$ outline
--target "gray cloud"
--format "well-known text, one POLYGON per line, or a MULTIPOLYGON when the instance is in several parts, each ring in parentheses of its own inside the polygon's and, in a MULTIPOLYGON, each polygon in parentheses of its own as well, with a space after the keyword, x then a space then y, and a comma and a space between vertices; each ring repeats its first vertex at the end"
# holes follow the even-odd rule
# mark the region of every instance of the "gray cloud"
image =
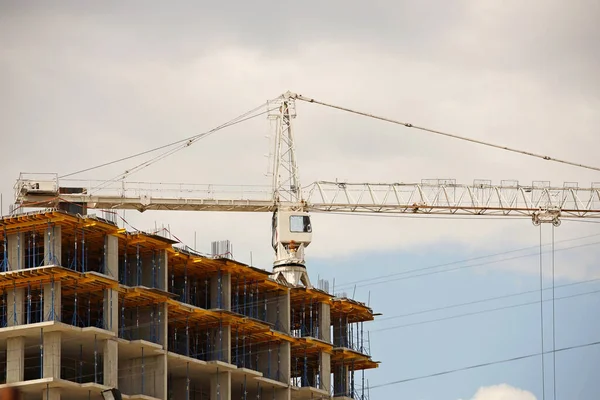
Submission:
MULTIPOLYGON (((12 184, 20 170, 69 172, 206 130, 289 89, 328 101, 419 124, 590 164, 597 163, 600 93, 597 2, 585 0, 571 6, 554 0, 528 2, 508 1, 495 6, 477 1, 443 2, 355 2, 241 2, 234 7, 220 3, 180 2, 177 6, 146 2, 108 3, 17 3, 0 5, 0 135, 5 152, 1 161, 0 180, 6 206, 12 184)), ((365 181, 418 181, 423 178, 455 178, 465 183, 477 178, 530 180, 579 181, 583 185, 599 180, 598 174, 455 142, 305 104, 298 104, 297 143, 302 182, 334 178, 365 181)), ((208 138, 133 178, 154 181, 182 181, 204 183, 265 183, 268 124, 261 118, 208 138)), ((439 241, 452 235, 462 242, 472 241, 471 223, 401 222, 414 233, 398 240, 396 222, 361 222, 371 237, 351 235, 353 223, 346 218, 320 216, 318 237, 345 237, 339 246, 316 241, 309 251, 321 256, 341 254, 345 249, 392 248, 439 241)), ((169 222, 189 240, 192 231, 206 228, 204 241, 225 236, 234 238, 241 252, 262 249, 268 264, 268 217, 246 217, 258 225, 264 220, 264 235, 248 238, 238 230, 239 216, 154 214, 130 217, 142 227, 154 226, 154 219, 169 222)), ((521 229, 508 222, 479 228, 481 243, 503 232, 521 229)), ((129 165, 121 165, 84 176, 104 179, 123 171, 129 165)), ((513 241, 523 240, 529 233, 511 235, 513 241)))

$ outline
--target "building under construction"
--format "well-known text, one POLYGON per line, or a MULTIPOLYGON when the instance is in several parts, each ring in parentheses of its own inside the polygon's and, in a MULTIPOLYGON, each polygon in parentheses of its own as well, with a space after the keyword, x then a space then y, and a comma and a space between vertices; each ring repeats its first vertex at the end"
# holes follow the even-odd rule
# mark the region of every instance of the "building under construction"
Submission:
POLYGON ((47 210, 3 217, 0 221, 0 387, 7 385, 19 387, 25 399, 100 399, 104 390, 118 388, 124 399, 224 400, 233 399, 292 399, 367 398, 364 370, 379 366, 370 356, 363 324, 374 319, 373 311, 363 303, 330 294, 327 289, 292 285, 284 277, 233 260, 228 256, 204 256, 158 233, 129 232, 107 218, 47 210))

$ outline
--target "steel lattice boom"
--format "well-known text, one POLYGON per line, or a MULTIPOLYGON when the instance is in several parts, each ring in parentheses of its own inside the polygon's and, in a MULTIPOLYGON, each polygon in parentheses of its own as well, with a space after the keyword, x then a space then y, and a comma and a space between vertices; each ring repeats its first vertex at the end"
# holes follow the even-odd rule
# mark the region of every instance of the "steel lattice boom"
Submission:
POLYGON ((452 179, 451 180, 425 181, 419 184, 407 184, 401 183, 389 184, 318 182, 313 185, 307 199, 309 211, 345 212, 396 213, 509 216, 520 216, 533 218, 534 223, 547 222, 558 223, 560 217, 587 218, 600 218, 600 185, 582 189, 573 184, 566 184, 562 187, 551 187, 548 182, 535 182, 530 186, 523 186, 514 181, 504 182, 500 185, 493 185, 487 181, 476 182, 472 185, 456 184, 452 179))
MULTIPOLYGON (((458 184, 453 180, 429 180, 417 184, 397 183, 347 183, 320 181, 312 184, 303 193, 305 211, 365 213, 395 213, 531 217, 536 222, 557 222, 560 217, 579 218, 600 218, 600 184, 583 189, 572 183, 559 187, 553 187, 547 182, 535 182, 531 185, 521 185, 514 181, 505 181, 496 186, 487 181, 477 181, 470 185, 458 184)), ((23 179, 17 186, 17 201, 25 205, 35 203, 39 206, 50 206, 59 201, 87 204, 87 208, 110 209, 214 211, 272 212, 278 207, 267 187, 243 187, 208 185, 172 185, 143 183, 121 184, 103 188, 95 193, 89 194, 93 186, 75 194, 41 193, 27 189, 31 186, 23 179)), ((280 201, 279 206, 286 205, 280 201)))

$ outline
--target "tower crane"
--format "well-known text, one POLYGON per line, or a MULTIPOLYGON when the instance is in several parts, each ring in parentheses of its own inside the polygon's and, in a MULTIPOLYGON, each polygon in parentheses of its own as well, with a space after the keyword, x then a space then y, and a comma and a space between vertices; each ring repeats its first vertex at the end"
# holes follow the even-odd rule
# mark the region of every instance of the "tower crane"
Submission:
POLYGON ((22 173, 15 185, 15 202, 21 207, 56 207, 61 203, 74 203, 86 208, 117 210, 174 210, 236 212, 261 212, 272 213, 272 246, 275 252, 273 271, 274 276, 282 275, 288 282, 297 286, 311 287, 305 264, 305 250, 311 242, 313 229, 309 212, 375 213, 390 214, 440 214, 454 216, 506 216, 530 218, 535 225, 550 223, 558 226, 563 218, 600 218, 600 185, 582 188, 572 182, 553 188, 548 182, 534 182, 530 185, 522 185, 515 181, 502 181, 498 186, 489 181, 479 180, 470 185, 458 184, 452 180, 425 180, 419 183, 357 183, 322 181, 315 182, 305 188, 301 187, 295 151, 293 121, 296 116, 296 101, 315 103, 374 118, 490 146, 578 166, 583 165, 464 138, 321 102, 295 93, 288 92, 274 100, 275 106, 269 116, 276 121, 273 166, 273 179, 270 191, 248 191, 236 196, 218 194, 219 188, 212 186, 199 187, 195 185, 190 187, 161 185, 160 190, 121 183, 117 186, 104 186, 100 189, 62 187, 56 174, 40 179, 22 173))

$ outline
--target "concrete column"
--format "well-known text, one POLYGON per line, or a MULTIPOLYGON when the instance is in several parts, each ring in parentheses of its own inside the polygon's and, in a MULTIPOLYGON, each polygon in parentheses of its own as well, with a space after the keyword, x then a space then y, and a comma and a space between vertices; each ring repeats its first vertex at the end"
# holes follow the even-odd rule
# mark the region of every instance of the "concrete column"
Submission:
POLYGON ((61 252, 62 254, 61 245, 61 227, 57 225, 51 225, 45 229, 44 236, 44 265, 56 265, 61 266, 61 252))
POLYGON ((48 332, 43 334, 43 378, 51 378, 60 379, 61 375, 61 332, 48 332))
POLYGON ((110 235, 105 235, 105 264, 104 266, 106 275, 118 281, 118 237, 110 235))
POLYGON ((103 346, 103 375, 104 379, 103 383, 105 386, 118 388, 118 344, 116 339, 109 339, 104 341, 103 346))
POLYGON ((43 288, 43 296, 44 318, 45 321, 55 320, 56 321, 61 321, 61 303, 62 299, 61 282, 56 280, 54 283, 45 284, 43 288))
POLYGON ((14 288, 7 290, 7 326, 15 326, 22 325, 24 320, 24 307, 25 295, 24 288, 14 288))
POLYGON ((158 269, 157 274, 158 280, 157 284, 157 288, 166 291, 168 287, 168 255, 166 250, 160 250, 156 260, 158 269))
POLYGON ((279 352, 279 365, 280 381, 284 383, 289 383, 291 378, 291 344, 288 342, 281 342, 279 352))
POLYGON ((24 269, 26 268, 25 261, 25 251, 26 245, 24 237, 24 233, 15 233, 7 236, 8 248, 8 255, 9 269, 13 271, 24 269))
POLYGON ((9 337, 6 342, 7 347, 6 352, 7 362, 6 383, 12 383, 19 382, 24 380, 24 360, 25 338, 21 336, 22 337, 9 337))
POLYGON ((329 304, 325 303, 319 303, 319 339, 331 343, 331 308, 329 304))
POLYGON ((325 390, 329 393, 331 392, 331 355, 322 351, 320 354, 319 366, 320 370, 320 389, 325 390))
POLYGON ((50 388, 48 389, 43 389, 42 392, 42 400, 59 400, 61 399, 60 388, 50 388))
POLYGON ((221 273, 220 275, 216 275, 212 277, 210 282, 211 288, 211 308, 216 309, 231 310, 231 274, 221 273))
POLYGON ((118 335, 119 325, 119 308, 118 289, 104 289, 103 309, 104 329, 111 331, 118 335))
POLYGON ((210 381, 211 388, 210 393, 210 400, 231 400, 231 372, 220 372, 212 375, 211 374, 210 381))

